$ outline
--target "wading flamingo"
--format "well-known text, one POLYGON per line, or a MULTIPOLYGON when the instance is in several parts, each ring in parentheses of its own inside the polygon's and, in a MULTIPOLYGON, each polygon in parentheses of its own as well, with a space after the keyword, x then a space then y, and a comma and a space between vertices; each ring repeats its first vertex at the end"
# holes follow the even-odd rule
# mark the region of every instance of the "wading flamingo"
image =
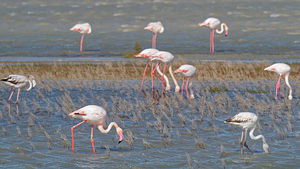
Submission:
MULTIPOLYGON (((164 81, 165 74, 165 70, 168 64, 169 66, 169 72, 172 78, 175 85, 175 92, 179 92, 180 90, 180 88, 173 74, 172 67, 172 63, 174 59, 174 55, 169 52, 164 51, 160 51, 156 53, 155 53, 151 59, 149 60, 153 61, 151 62, 158 61, 157 65, 156 66, 153 70, 152 72, 153 74, 156 69, 159 70, 159 66, 160 62, 166 63, 165 64, 162 75, 162 81, 164 81)), ((164 90, 164 84, 162 87, 162 93, 164 90)), ((166 90, 170 90, 170 87, 167 87, 166 90)))
POLYGON ((265 139, 263 135, 254 136, 253 133, 257 124, 257 122, 258 118, 256 114, 249 112, 240 112, 234 116, 224 121, 224 123, 227 123, 235 125, 242 128, 242 133, 241 135, 240 144, 241 154, 243 154, 243 146, 244 146, 250 151, 253 153, 253 151, 249 148, 247 144, 246 145, 247 133, 248 129, 250 129, 249 135, 251 139, 256 140, 262 138, 263 146, 264 151, 267 153, 269 152, 269 147, 265 140, 265 139), (245 130, 245 135, 243 140, 243 137, 244 132, 243 130, 245 130))
POLYGON ((276 86, 276 93, 275 100, 277 100, 277 92, 278 94, 278 99, 280 99, 280 84, 281 76, 284 75, 285 75, 285 80, 286 84, 289 88, 289 94, 288 99, 291 100, 292 100, 292 89, 289 83, 288 79, 291 68, 290 66, 284 63, 278 63, 274 64, 264 69, 264 70, 271 71, 275 72, 275 73, 279 74, 279 78, 276 86))
POLYGON ((30 75, 26 76, 20 75, 10 75, 7 77, 0 80, 3 82, 7 85, 12 87, 13 89, 10 96, 8 100, 9 103, 11 99, 16 88, 18 88, 18 92, 17 96, 16 103, 18 103, 18 101, 20 93, 20 89, 23 88, 24 88, 29 85, 29 86, 26 90, 26 91, 30 91, 32 88, 36 86, 36 82, 34 76, 30 75))
POLYGON ((196 68, 194 66, 190 65, 183 65, 178 68, 178 69, 173 72, 176 73, 181 73, 184 77, 185 75, 182 85, 181 94, 183 97, 184 83, 184 82, 187 76, 186 88, 185 86, 187 97, 188 98, 189 98, 188 89, 187 90, 188 82, 191 95, 190 93, 190 98, 193 99, 194 99, 194 96, 192 88, 191 89, 192 83, 192 78, 195 74, 196 72, 196 68), (189 79, 190 80, 190 84, 189 81, 189 79))
POLYGON ((214 53, 214 31, 216 30, 216 33, 221 34, 222 34, 225 29, 225 36, 228 36, 228 27, 225 23, 221 23, 219 19, 215 18, 207 18, 205 21, 198 24, 200 27, 203 26, 207 26, 210 30, 210 53, 214 53), (218 30, 217 28, 219 28, 220 27, 222 29, 218 30))
POLYGON ((74 135, 73 131, 75 127, 77 127, 83 123, 86 122, 90 124, 91 124, 91 140, 93 151, 94 152, 95 152, 93 136, 93 125, 96 124, 101 133, 107 134, 111 129, 113 125, 116 129, 116 131, 119 136, 119 142, 117 143, 121 143, 123 140, 123 131, 115 122, 111 122, 107 128, 108 129, 104 129, 105 122, 107 118, 107 114, 105 110, 101 107, 96 105, 89 105, 84 107, 83 107, 69 114, 69 116, 73 117, 74 118, 82 119, 83 121, 72 127, 71 126, 72 138, 72 151, 74 151, 74 135))
POLYGON ((90 34, 92 30, 91 27, 92 26, 88 23, 85 23, 81 24, 77 24, 71 28, 69 29, 72 31, 77 31, 82 34, 80 46, 80 52, 84 51, 83 50, 83 44, 84 34, 87 33, 85 34, 90 34))
MULTIPOLYGON (((144 80, 147 68, 150 60, 155 53, 160 52, 156 49, 150 48, 149 49, 145 49, 138 54, 134 56, 137 57, 141 57, 149 59, 147 61, 147 63, 144 71, 143 78, 140 90, 142 90, 144 80)), ((154 90, 153 83, 153 73, 152 75, 153 67, 153 62, 152 64, 151 76, 152 84, 152 91, 154 90)), ((165 80, 166 78, 167 85, 167 89, 168 87, 170 88, 169 82, 166 76, 164 75, 165 80)), ((162 73, 159 68, 157 70, 160 75, 162 76, 162 73)), ((157 75, 154 71, 154 75, 160 79, 161 81, 162 79, 157 75)), ((163 80, 163 84, 165 84, 164 82, 163 80)))
POLYGON ((156 41, 157 33, 161 33, 160 34, 164 32, 164 28, 161 22, 159 21, 157 22, 150 22, 145 28, 144 26, 144 30, 148 30, 152 32, 153 32, 152 44, 152 48, 154 48, 155 50, 156 46, 156 41))

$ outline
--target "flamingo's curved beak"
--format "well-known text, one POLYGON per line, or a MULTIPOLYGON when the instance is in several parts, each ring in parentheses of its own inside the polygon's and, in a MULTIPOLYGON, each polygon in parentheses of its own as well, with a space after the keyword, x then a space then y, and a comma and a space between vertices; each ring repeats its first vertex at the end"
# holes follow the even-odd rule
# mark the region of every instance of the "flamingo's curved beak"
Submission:
POLYGON ((225 37, 227 37, 229 33, 226 31, 225 33, 225 37))
POLYGON ((123 138, 123 131, 120 127, 118 128, 117 129, 117 133, 119 136, 120 137, 119 140, 118 144, 120 144, 123 140, 124 136, 123 138))

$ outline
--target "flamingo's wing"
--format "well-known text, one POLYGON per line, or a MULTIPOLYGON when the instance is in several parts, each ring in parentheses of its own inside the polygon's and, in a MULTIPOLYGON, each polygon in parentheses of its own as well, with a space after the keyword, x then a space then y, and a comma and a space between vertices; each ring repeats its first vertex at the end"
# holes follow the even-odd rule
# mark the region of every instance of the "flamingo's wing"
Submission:
POLYGON ((25 76, 19 75, 10 75, 7 77, 0 80, 3 81, 9 82, 13 84, 16 84, 25 82, 27 79, 25 76))

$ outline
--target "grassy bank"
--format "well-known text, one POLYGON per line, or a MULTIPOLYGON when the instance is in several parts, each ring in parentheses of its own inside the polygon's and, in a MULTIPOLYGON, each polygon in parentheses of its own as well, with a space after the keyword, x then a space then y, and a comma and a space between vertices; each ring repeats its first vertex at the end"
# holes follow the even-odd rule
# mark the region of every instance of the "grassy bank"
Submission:
MULTIPOLYGON (((73 80, 77 79, 94 80, 111 80, 134 79, 141 79, 145 67, 146 61, 144 60, 139 60, 136 62, 98 62, 101 64, 92 64, 88 63, 80 64, 44 64, 22 65, 4 65, 0 66, 1 77, 4 77, 10 74, 23 74, 25 75, 30 74, 34 75, 38 79, 58 79, 73 80)), ((256 63, 243 63, 221 62, 194 62, 193 65, 197 67, 197 73, 194 79, 207 81, 210 80, 276 80, 277 76, 272 72, 264 71, 264 68, 273 63, 262 62, 256 63)), ((300 63, 296 63, 291 65, 292 69, 290 76, 290 80, 295 81, 300 81, 300 63)), ((173 71, 181 65, 187 63, 182 61, 178 61, 173 66, 173 71)), ((150 78, 151 64, 148 68, 146 78, 150 78)), ((160 69, 163 69, 162 65, 160 69)))

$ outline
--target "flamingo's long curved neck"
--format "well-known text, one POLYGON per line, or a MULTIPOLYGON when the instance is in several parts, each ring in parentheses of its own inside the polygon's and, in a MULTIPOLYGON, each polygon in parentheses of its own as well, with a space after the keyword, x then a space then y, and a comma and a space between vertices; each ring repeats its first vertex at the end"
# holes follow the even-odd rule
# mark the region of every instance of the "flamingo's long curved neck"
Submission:
POLYGON ((224 32, 224 28, 226 31, 228 28, 226 24, 224 23, 222 23, 220 27, 220 30, 216 29, 216 33, 221 34, 224 32))
POLYGON ((104 125, 99 125, 98 128, 100 131, 102 133, 107 134, 111 129, 113 125, 116 129, 120 127, 114 122, 111 122, 107 128, 108 129, 104 129, 103 126, 104 125))
MULTIPOLYGON (((167 90, 170 89, 170 84, 167 76, 164 74, 164 79, 166 82, 166 88, 167 90)), ((160 69, 159 66, 158 66, 156 70, 157 70, 158 73, 162 76, 163 76, 163 74, 160 69)))
POLYGON ((180 88, 174 76, 172 69, 172 64, 170 64, 169 69, 170 74, 172 78, 175 85, 175 91, 179 89, 180 89, 180 88))
POLYGON ((288 80, 289 74, 288 72, 285 76, 285 81, 287 85, 288 86, 290 91, 289 90, 289 94, 288 99, 291 100, 292 100, 292 89, 290 85, 288 80))
POLYGON ((254 127, 250 130, 249 134, 250 138, 254 140, 258 140, 258 139, 262 138, 262 141, 264 145, 268 145, 267 144, 265 140, 265 137, 262 135, 254 136, 253 133, 255 129, 255 127, 254 127))

